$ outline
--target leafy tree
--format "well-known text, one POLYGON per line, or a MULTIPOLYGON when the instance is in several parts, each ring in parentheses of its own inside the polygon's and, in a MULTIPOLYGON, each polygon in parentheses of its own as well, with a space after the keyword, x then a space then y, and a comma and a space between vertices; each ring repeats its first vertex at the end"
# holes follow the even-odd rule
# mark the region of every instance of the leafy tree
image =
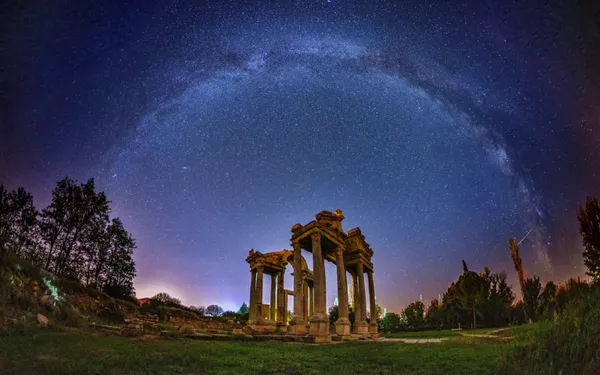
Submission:
POLYGON ((583 281, 578 278, 576 279, 572 277, 567 280, 566 285, 569 297, 571 301, 577 300, 586 295, 590 288, 590 285, 584 281, 583 281))
POLYGON ((382 327, 385 332, 396 332, 400 330, 400 316, 397 314, 389 311, 383 319, 382 323, 382 327))
POLYGON ((597 198, 587 197, 585 206, 579 208, 579 213, 577 217, 580 225, 579 230, 582 237, 582 241, 584 248, 583 256, 584 258, 584 263, 588 269, 586 273, 596 281, 600 280, 600 205, 597 198))
POLYGON ((167 293, 163 292, 156 294, 152 299, 164 304, 178 305, 179 306, 181 305, 181 301, 177 298, 171 296, 167 293))
POLYGON ((198 307, 194 306, 189 306, 189 309, 195 313, 199 316, 204 316, 205 312, 205 307, 201 306, 198 307))
POLYGON ((238 311, 239 314, 243 314, 248 313, 249 309, 246 303, 244 301, 243 303, 240 307, 238 311))
POLYGON ((541 284, 539 279, 536 275, 532 278, 525 279, 523 291, 523 301, 525 305, 525 311, 528 319, 536 320, 540 305, 541 289, 541 284))
POLYGON ((471 311, 473 320, 473 328, 476 328, 476 315, 487 299, 489 295, 489 284, 484 276, 472 271, 465 271, 459 278, 456 284, 457 288, 457 296, 462 308, 471 311))
POLYGON ((556 303, 556 297, 557 287, 552 281, 548 281, 545 286, 540 296, 540 300, 539 313, 540 315, 545 314, 551 314, 554 310, 556 303))
POLYGON ((438 299, 433 299, 430 303, 425 317, 425 321, 429 327, 437 329, 441 329, 444 319, 444 311, 438 299))
POLYGON ((77 245, 98 225, 102 225, 107 222, 110 211, 109 202, 104 194, 96 192, 93 178, 89 180, 84 184, 78 185, 77 182, 68 178, 59 181, 53 191, 51 204, 41 212, 41 227, 42 234, 48 245, 45 268, 50 269, 59 274, 73 273, 73 266, 79 265, 71 255, 73 251, 77 249, 77 245))
POLYGON ((484 310, 486 320, 489 325, 499 326, 508 324, 510 317, 510 308, 515 298, 511 288, 506 281, 506 273, 502 272, 498 273, 492 273, 488 275, 490 290, 489 299, 486 301, 484 310))
POLYGON ((130 299, 134 295, 133 280, 135 276, 135 265, 133 259, 135 240, 124 228, 122 223, 117 217, 109 221, 110 204, 103 192, 96 192, 93 178, 82 184, 68 178, 57 182, 53 191, 51 204, 39 215, 33 204, 33 196, 22 188, 10 192, 0 184, 0 254, 7 250, 32 263, 58 274, 80 280, 84 284, 102 290, 114 297, 130 299))
POLYGON ((403 312, 403 316, 406 317, 409 326, 414 329, 422 329, 424 322, 424 312, 425 308, 424 304, 420 301, 416 301, 411 303, 405 308, 403 312))
POLYGON ((461 306, 461 304, 458 293, 458 288, 456 282, 453 282, 448 288, 448 289, 444 294, 442 298, 442 307, 444 312, 443 316, 448 327, 453 327, 457 325, 462 321, 464 321, 464 311, 461 306))
POLYGON ((510 312, 510 316, 509 320, 511 324, 516 324, 516 325, 525 323, 526 319, 525 308, 525 304, 523 301, 519 301, 512 306, 511 305, 510 312))
POLYGON ((38 213, 33 204, 33 198, 31 194, 21 187, 13 191, 9 191, 2 185, 0 185, 0 254, 5 251, 9 251, 19 256, 32 260, 37 250, 37 244, 35 240, 38 213))
POLYGON ((236 312, 232 311, 226 311, 219 315, 226 318, 236 318, 237 316, 236 312))
POLYGON ((210 305, 206 308, 205 313, 205 315, 215 317, 220 316, 223 314, 223 310, 220 306, 216 305, 210 305))
POLYGON ((509 240, 509 246, 514 266, 517 273, 521 289, 523 292, 525 277, 522 264, 522 260, 519 254, 519 248, 517 242, 512 236, 509 240))
POLYGON ((563 284, 558 286, 556 291, 555 298, 555 307, 557 311, 562 312, 567 306, 571 302, 576 301, 587 295, 590 288, 590 285, 583 281, 578 278, 570 278, 563 284))
POLYGON ((339 309, 338 305, 333 305, 329 310, 328 319, 329 317, 329 324, 330 326, 334 326, 335 323, 339 317, 339 309))
POLYGON ((129 233, 124 229, 120 219, 114 219, 108 229, 110 241, 110 250, 105 269, 105 280, 103 285, 104 291, 113 290, 118 290, 120 295, 128 295, 130 296, 134 294, 133 281, 135 274, 135 265, 132 256, 136 246, 135 241, 129 233))

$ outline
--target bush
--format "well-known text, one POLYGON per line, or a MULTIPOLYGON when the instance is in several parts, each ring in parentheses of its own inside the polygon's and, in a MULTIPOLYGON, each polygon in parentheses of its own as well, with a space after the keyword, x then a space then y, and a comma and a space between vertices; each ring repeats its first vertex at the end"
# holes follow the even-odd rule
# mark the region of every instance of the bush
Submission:
POLYGON ((123 324, 125 320, 125 316, 120 305, 113 301, 108 301, 104 303, 101 303, 98 307, 97 313, 98 317, 110 323, 123 324))
POLYGON ((506 355, 501 373, 534 374, 600 374, 600 347, 597 342, 600 335, 600 287, 596 286, 589 294, 569 304, 555 322, 551 320, 544 320, 518 338, 506 355))

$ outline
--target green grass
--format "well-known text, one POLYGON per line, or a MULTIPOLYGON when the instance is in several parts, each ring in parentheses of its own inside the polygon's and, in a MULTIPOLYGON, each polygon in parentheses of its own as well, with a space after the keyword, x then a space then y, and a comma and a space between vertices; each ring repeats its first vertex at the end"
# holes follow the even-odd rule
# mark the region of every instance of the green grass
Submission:
POLYGON ((497 329, 498 328, 478 328, 474 329, 465 329, 458 332, 461 332, 466 334, 485 335, 486 335, 493 331, 497 329))
POLYGON ((14 374, 182 374, 464 374, 469 373, 486 374, 495 373, 505 344, 473 340, 456 341, 451 343, 433 344, 417 344, 361 342, 319 345, 273 342, 249 342, 137 339, 87 334, 56 332, 42 332, 31 335, 0 336, 0 366, 3 375, 14 374))
POLYGON ((383 335, 383 337, 390 338, 438 338, 457 337, 461 336, 460 331, 442 330, 430 330, 428 331, 406 332, 392 333, 383 335))
POLYGON ((496 334, 497 336, 506 337, 520 338, 535 330, 538 324, 523 324, 525 325, 513 326, 503 331, 496 334))

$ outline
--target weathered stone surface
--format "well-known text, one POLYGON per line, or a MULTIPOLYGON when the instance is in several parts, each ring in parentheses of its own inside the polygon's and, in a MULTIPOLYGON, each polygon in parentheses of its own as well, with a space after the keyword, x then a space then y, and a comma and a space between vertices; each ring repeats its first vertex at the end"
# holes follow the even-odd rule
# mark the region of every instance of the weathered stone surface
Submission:
POLYGON ((358 321, 360 322, 355 322, 354 326, 355 330, 354 334, 355 333, 359 335, 364 335, 369 333, 369 327, 367 322, 365 321, 358 321))
POLYGON ((310 336, 329 336, 329 322, 326 316, 319 315, 315 314, 311 320, 310 329, 310 336))
POLYGON ((351 324, 349 320, 345 318, 339 318, 335 323, 335 333, 340 336, 346 336, 351 334, 351 324))
POLYGON ((121 329, 121 333, 123 336, 132 337, 141 336, 144 332, 144 326, 142 321, 137 319, 133 319, 131 320, 125 320, 125 324, 124 325, 121 329))
POLYGON ((39 324, 43 327, 47 327, 49 321, 47 317, 43 315, 38 313, 37 316, 37 320, 39 324))
POLYGON ((304 225, 297 223, 292 228, 291 244, 294 250, 283 250, 264 254, 251 248, 246 259, 249 264, 251 273, 249 326, 254 330, 260 332, 271 331, 283 334, 287 330, 288 334, 304 337, 308 331, 311 337, 320 337, 319 341, 330 341, 332 334, 338 336, 347 336, 351 334, 347 308, 348 304, 346 278, 348 272, 353 275, 354 300, 352 304, 357 322, 353 334, 377 336, 377 324, 370 326, 366 322, 368 302, 371 312, 375 310, 375 292, 372 261, 373 251, 358 227, 350 230, 346 234, 341 225, 345 215, 338 208, 334 212, 322 211, 315 216, 315 220, 304 225), (338 321, 330 331, 326 307, 326 286, 324 261, 328 260, 337 265, 338 296, 340 305, 338 321), (283 275, 289 262, 294 266, 294 292, 286 291, 283 286, 283 275), (271 277, 270 304, 263 304, 263 276, 266 272, 271 277), (294 316, 287 326, 287 301, 290 294, 294 296, 294 316), (305 260, 302 256, 302 249, 312 252, 313 264, 313 273, 309 270, 305 260), (367 302, 364 278, 364 272, 369 278, 368 290, 370 298, 367 302), (260 322, 276 322, 274 329, 260 322))
POLYGON ((52 309, 53 307, 52 300, 52 296, 50 295, 45 295, 40 298, 40 304, 45 307, 49 309, 52 309))

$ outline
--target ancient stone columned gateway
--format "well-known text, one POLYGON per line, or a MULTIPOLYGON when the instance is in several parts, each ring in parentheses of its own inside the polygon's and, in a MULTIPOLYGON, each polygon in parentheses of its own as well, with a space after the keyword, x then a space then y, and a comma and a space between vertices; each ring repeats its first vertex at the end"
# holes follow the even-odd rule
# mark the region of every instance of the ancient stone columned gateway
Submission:
POLYGON ((344 232, 341 223, 344 218, 341 209, 334 212, 323 211, 315 215, 316 219, 304 225, 296 224, 292 227, 291 243, 293 250, 283 250, 264 254, 251 249, 246 260, 250 265, 251 274, 249 320, 249 326, 258 331, 288 333, 294 335, 307 335, 314 336, 316 342, 331 341, 326 299, 325 260, 335 263, 337 270, 337 281, 339 317, 335 324, 335 334, 343 337, 353 335, 378 335, 377 322, 367 323, 367 307, 365 284, 365 272, 367 276, 369 293, 369 308, 372 313, 376 311, 372 258, 373 251, 358 227, 344 232), (349 315, 346 271, 351 273, 354 293, 355 322, 351 332, 349 315), (271 275, 270 305, 262 305, 263 277, 265 273, 271 275), (284 290, 284 275, 288 262, 293 265, 294 291, 284 290), (293 318, 287 323, 287 296, 293 294, 293 318), (312 273, 302 255, 303 249, 312 253, 313 261, 312 273))

